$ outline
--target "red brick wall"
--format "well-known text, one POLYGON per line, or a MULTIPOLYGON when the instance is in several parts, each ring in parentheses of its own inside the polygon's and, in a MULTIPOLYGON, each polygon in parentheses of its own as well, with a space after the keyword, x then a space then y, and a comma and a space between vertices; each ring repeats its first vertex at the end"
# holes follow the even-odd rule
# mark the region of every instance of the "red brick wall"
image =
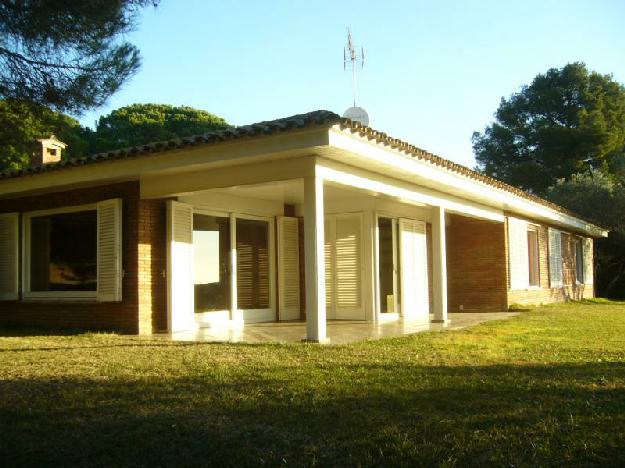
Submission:
POLYGON ((167 266, 166 204, 165 200, 140 200, 138 210, 138 307, 139 333, 148 334, 167 330, 167 281, 166 274, 167 266))
POLYGON ((0 325, 54 328, 107 329, 136 334, 139 330, 138 309, 139 260, 138 255, 140 205, 138 181, 122 183, 21 198, 0 200, 0 212, 24 212, 58 208, 75 205, 88 204, 112 198, 119 198, 123 199, 122 216, 122 267, 125 273, 122 283, 122 302, 99 303, 94 301, 49 302, 32 300, 26 301, 0 302, 0 325))
POLYGON ((448 311, 457 313, 462 305, 464 311, 507 311, 507 284, 504 224, 486 221, 450 214, 449 221, 446 231, 448 290, 448 311))

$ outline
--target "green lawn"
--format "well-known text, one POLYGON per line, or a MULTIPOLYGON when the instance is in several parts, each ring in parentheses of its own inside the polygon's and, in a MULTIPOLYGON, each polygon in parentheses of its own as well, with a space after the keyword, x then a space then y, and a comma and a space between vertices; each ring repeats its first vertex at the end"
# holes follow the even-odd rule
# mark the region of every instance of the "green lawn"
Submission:
POLYGON ((180 343, 107 334, 33 336, 0 329, 0 465, 259 465, 526 465, 625 465, 625 303, 597 301, 539 308, 507 321, 493 322, 462 331, 425 333, 413 336, 340 346, 293 345, 235 345, 180 343))

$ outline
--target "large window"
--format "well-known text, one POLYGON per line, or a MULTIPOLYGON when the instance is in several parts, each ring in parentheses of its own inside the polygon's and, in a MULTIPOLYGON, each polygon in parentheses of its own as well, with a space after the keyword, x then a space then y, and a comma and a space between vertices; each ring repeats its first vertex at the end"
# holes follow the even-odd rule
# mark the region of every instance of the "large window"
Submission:
POLYGON ((231 275, 230 246, 230 218, 195 214, 193 218, 194 275, 195 303, 195 313, 203 312, 229 310, 231 305, 231 275))
POLYGON ((270 276, 269 253, 269 225, 268 221, 236 218, 237 273, 238 309, 266 309, 270 307, 270 301, 269 280, 270 276))
POLYGON ((30 245, 29 284, 31 292, 52 292, 56 291, 75 292, 95 292, 97 288, 97 210, 89 210, 39 216, 33 216, 29 218, 30 245))

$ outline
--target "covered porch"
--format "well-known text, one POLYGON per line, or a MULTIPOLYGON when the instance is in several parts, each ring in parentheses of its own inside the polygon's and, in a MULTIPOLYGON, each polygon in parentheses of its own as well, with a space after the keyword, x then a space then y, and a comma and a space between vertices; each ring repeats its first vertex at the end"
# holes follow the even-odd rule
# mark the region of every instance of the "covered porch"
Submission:
MULTIPOLYGON (((280 341, 294 338, 323 343, 334 333, 338 341, 412 333, 429 328, 431 323, 448 326, 448 251, 447 230, 452 216, 487 222, 503 232, 502 213, 451 195, 384 176, 348 165, 313 155, 282 161, 271 161, 144 179, 141 186, 143 198, 168 198, 168 328, 174 338, 195 336, 217 341, 253 341, 268 330, 280 341), (342 327, 341 321, 347 321, 352 327, 342 327), (271 326, 254 324, 280 322, 271 326)), ((350 153, 341 152, 341 159, 346 162, 350 153)))

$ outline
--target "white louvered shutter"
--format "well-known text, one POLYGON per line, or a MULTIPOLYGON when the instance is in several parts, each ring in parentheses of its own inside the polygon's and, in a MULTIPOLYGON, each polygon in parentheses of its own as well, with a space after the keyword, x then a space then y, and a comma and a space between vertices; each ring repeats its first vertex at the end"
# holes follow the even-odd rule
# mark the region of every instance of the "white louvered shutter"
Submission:
POLYGON ((593 238, 585 238, 582 240, 583 244, 583 251, 584 273, 584 284, 593 284, 594 276, 593 263, 594 265, 593 248, 593 238))
POLYGON ((508 217, 508 237, 509 257, 510 289, 525 289, 529 288, 529 262, 528 249, 527 222, 516 218, 508 217))
POLYGON ((426 228, 425 222, 405 219, 400 219, 399 223, 400 235, 401 294, 401 310, 405 319, 423 321, 429 321, 429 300, 426 228))
POLYGON ((101 302, 113 302, 122 301, 122 199, 112 199, 97 203, 97 300, 101 302))
POLYGON ((334 224, 333 220, 326 219, 324 225, 324 253, 325 275, 325 286, 327 317, 330 318, 334 318, 334 306, 335 278, 334 274, 335 268, 334 263, 334 224))
POLYGON ((292 320, 299 319, 300 315, 299 249, 299 236, 298 219, 294 217, 279 217, 277 221, 278 227, 278 253, 279 297, 279 311, 281 320, 292 320))
POLYGON ((550 288, 563 287, 563 268, 562 251, 561 232, 555 229, 549 228, 548 234, 549 236, 549 258, 550 280, 550 288))
POLYGON ((347 319, 364 319, 363 295, 362 280, 363 275, 362 248, 362 215, 349 215, 347 216, 337 216, 336 221, 334 248, 335 277, 336 311, 336 318, 347 319))
POLYGON ((9 213, 5 214, 0 214, 0 300, 18 300, 18 237, 19 215, 16 213, 9 213))
POLYGON ((169 200, 167 206, 168 260, 168 328, 170 332, 182 331, 195 328, 194 317, 194 274, 193 241, 193 209, 191 205, 169 200))
POLYGON ((426 227, 424 222, 405 219, 400 219, 399 223, 400 235, 401 294, 401 310, 405 319, 424 321, 429 321, 429 301, 426 227))

